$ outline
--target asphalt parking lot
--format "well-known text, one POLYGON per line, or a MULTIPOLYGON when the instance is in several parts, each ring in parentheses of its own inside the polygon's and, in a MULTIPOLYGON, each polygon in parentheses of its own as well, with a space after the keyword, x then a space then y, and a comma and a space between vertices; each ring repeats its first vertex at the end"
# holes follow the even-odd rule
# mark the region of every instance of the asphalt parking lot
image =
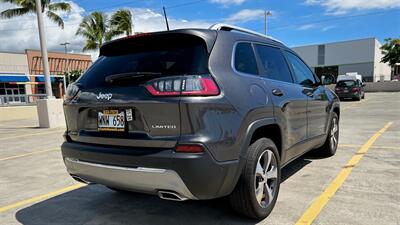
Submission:
POLYGON ((39 129, 35 121, 25 120, 4 122, 0 122, 0 224, 187 224, 318 224, 400 224, 400 92, 395 93, 366 93, 366 99, 360 102, 352 101, 342 102, 340 128, 340 145, 337 153, 334 157, 321 159, 306 155, 285 167, 282 172, 283 181, 277 203, 271 215, 263 221, 253 221, 242 218, 233 213, 226 202, 222 200, 175 202, 162 200, 157 197, 140 194, 119 194, 99 185, 82 185, 72 180, 66 172, 61 157, 59 147, 63 140, 62 135, 64 129, 39 129))

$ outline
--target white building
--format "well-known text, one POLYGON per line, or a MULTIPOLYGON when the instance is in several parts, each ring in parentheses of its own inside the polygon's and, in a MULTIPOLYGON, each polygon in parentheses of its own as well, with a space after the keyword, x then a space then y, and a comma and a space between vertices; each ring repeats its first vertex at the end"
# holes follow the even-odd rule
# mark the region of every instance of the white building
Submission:
POLYGON ((362 75, 364 81, 370 82, 374 82, 382 80, 391 80, 391 67, 387 64, 381 63, 382 54, 380 49, 381 43, 375 38, 364 39, 347 41, 328 43, 296 47, 292 48, 305 60, 308 65, 314 69, 316 74, 319 76, 326 74, 330 74, 335 76, 342 75, 351 72, 356 72, 362 75))

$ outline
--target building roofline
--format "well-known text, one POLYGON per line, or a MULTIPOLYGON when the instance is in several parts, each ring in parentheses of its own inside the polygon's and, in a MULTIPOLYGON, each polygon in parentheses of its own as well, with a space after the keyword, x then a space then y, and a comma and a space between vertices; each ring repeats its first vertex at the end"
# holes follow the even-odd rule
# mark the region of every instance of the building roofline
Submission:
POLYGON ((375 37, 370 37, 366 38, 363 38, 350 40, 338 41, 329 42, 323 43, 319 43, 304 45, 294 46, 290 48, 295 48, 308 47, 322 45, 337 44, 342 43, 355 42, 365 40, 374 40, 379 42, 377 43, 380 43, 378 39, 375 37))
MULTIPOLYGON (((90 54, 76 53, 66 53, 69 55, 85 56, 91 56, 90 54)), ((41 55, 41 51, 40 50, 30 49, 25 49, 25 53, 24 53, 25 55, 27 51, 39 52, 41 55)), ((54 53, 61 54, 65 54, 65 52, 61 51, 48 51, 48 53, 54 53)))
POLYGON ((25 55, 27 54, 23 52, 19 52, 7 51, 0 51, 0 53, 7 54, 14 54, 25 55))

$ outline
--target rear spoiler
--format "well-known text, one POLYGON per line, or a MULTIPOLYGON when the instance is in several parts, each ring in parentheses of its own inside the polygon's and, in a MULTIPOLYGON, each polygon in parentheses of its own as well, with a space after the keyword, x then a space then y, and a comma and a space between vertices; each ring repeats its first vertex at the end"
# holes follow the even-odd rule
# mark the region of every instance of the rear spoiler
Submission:
MULTIPOLYGON (((100 55, 104 55, 106 52, 110 51, 115 48, 124 44, 124 45, 128 43, 132 44, 138 44, 142 41, 159 38, 170 37, 170 39, 182 37, 182 39, 198 38, 202 39, 207 47, 207 51, 210 53, 215 42, 218 33, 214 30, 202 29, 179 29, 181 30, 176 30, 159 32, 145 33, 133 35, 114 40, 107 42, 101 46, 100 51, 100 55)), ((169 45, 165 42, 161 44, 169 45)))

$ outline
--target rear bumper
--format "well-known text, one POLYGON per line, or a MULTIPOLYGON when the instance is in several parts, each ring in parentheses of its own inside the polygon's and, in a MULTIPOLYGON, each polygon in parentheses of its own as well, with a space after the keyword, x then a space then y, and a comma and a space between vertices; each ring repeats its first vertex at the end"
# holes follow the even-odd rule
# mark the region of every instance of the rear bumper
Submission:
POLYGON ((357 92, 358 93, 354 93, 348 92, 350 93, 336 93, 339 98, 355 98, 359 97, 359 93, 357 92))
POLYGON ((85 181, 103 184, 107 186, 136 191, 153 194, 157 194, 159 190, 168 190, 177 193, 187 199, 196 199, 188 189, 178 174, 174 171, 170 170, 140 167, 134 168, 107 165, 95 163, 91 163, 69 158, 65 158, 64 162, 69 173, 85 181))
POLYGON ((70 142, 64 142, 61 148, 64 160, 67 170, 72 176, 76 176, 88 182, 101 184, 112 187, 146 193, 155 194, 159 191, 171 191, 177 193, 185 198, 192 199, 210 199, 224 196, 230 194, 236 183, 235 176, 239 171, 239 164, 238 160, 225 162, 216 162, 208 152, 197 154, 177 153, 170 149, 149 149, 125 148, 86 144, 70 142))

